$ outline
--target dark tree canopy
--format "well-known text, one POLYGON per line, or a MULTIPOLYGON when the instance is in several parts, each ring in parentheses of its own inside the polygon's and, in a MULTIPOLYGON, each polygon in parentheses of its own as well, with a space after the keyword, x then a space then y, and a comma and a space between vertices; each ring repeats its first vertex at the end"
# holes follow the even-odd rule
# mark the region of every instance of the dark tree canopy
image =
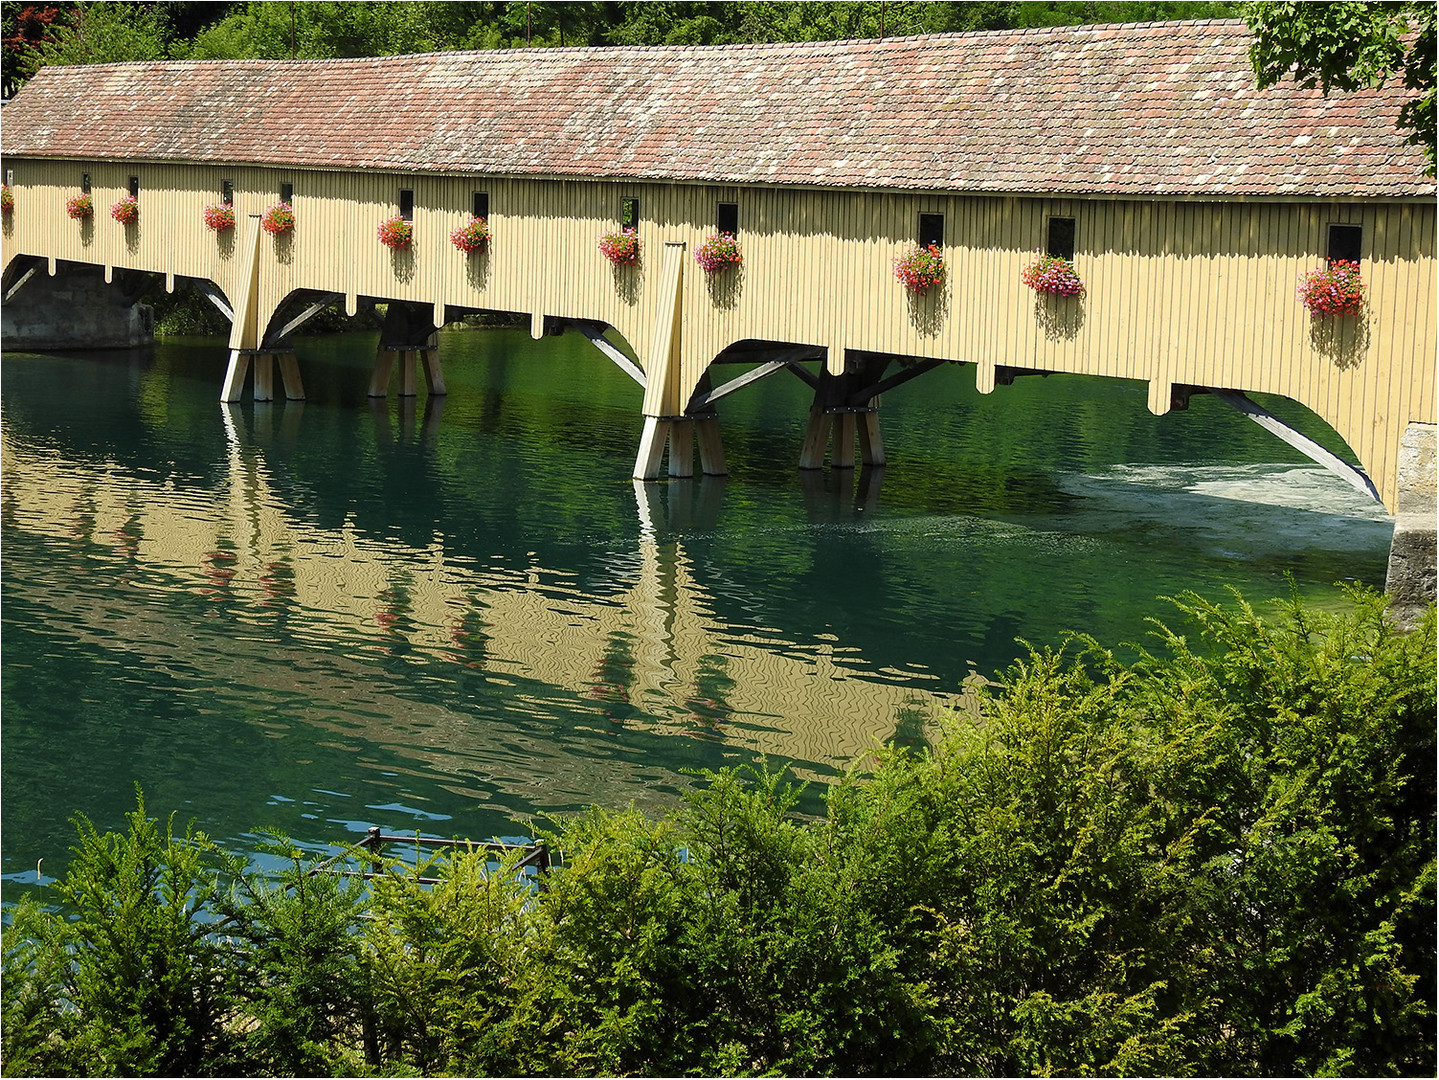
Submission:
POLYGON ((1380 84, 1390 78, 1402 78, 1404 87, 1419 93, 1404 106, 1397 118, 1397 127, 1408 134, 1408 142, 1425 146, 1432 175, 1435 162, 1436 7, 1430 0, 1383 0, 1376 2, 1345 0, 1316 4, 1284 0, 1247 4, 1246 18, 1255 36, 1252 57, 1260 88, 1270 86, 1292 73, 1302 87, 1318 87, 1326 94, 1335 89, 1347 91, 1380 84))
POLYGON ((489 48, 678 44, 722 44, 843 39, 1074 24, 1237 16, 1241 5, 1224 2, 1133 0, 978 0, 974 2, 923 2, 919 0, 755 0, 743 3, 696 0, 581 2, 505 2, 501 0, 427 0, 380 4, 351 0, 281 3, 234 0, 129 3, 110 0, 74 0, 48 5, 4 6, 5 94, 9 95, 40 66, 160 58, 327 58, 489 48))

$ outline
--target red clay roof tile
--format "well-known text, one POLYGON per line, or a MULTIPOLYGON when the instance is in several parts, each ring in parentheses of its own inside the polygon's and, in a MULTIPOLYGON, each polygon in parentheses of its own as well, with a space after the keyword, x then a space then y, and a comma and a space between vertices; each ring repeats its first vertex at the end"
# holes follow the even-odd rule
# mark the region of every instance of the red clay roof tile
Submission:
POLYGON ((9 155, 122 160, 186 160, 305 167, 900 188, 1015 193, 1368 196, 1432 195, 1420 149, 1405 144, 1393 125, 1406 93, 1396 86, 1328 97, 1287 84, 1256 91, 1248 58, 1249 34, 1238 20, 1056 28, 859 41, 711 47, 575 48, 476 52, 326 61, 191 61, 42 69, 3 112, 3 150, 9 155))

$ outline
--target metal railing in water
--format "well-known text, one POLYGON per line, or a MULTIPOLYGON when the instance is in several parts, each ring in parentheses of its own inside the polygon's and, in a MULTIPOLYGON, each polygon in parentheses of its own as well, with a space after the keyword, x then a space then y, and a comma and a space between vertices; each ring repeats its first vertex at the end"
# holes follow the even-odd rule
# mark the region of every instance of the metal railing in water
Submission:
POLYGON ((518 851, 524 854, 512 865, 515 871, 521 873, 533 869, 539 885, 543 887, 545 875, 552 866, 549 849, 543 841, 526 844, 516 844, 499 841, 480 841, 386 834, 377 826, 371 826, 364 839, 310 870, 310 874, 325 873, 362 878, 369 880, 392 873, 383 859, 386 845, 408 845, 415 849, 415 875, 401 875, 413 883, 431 885, 440 883, 442 879, 420 875, 420 849, 435 850, 455 849, 469 851, 485 851, 501 859, 518 851), (363 861, 368 857, 370 870, 338 869, 332 865, 348 857, 354 857, 363 861))

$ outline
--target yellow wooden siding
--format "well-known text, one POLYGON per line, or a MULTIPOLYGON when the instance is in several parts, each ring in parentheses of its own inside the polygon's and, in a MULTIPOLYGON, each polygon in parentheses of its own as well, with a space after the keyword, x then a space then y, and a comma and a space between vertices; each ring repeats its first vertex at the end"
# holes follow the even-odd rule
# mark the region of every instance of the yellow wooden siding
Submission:
POLYGON ((648 353, 661 254, 666 241, 684 242, 680 392, 686 396, 715 354, 734 341, 759 339, 945 359, 980 365, 980 388, 988 389, 996 365, 1151 380, 1158 408, 1167 407, 1169 384, 1225 387, 1288 396, 1312 408, 1346 438, 1392 507, 1398 439, 1408 421, 1435 422, 1434 204, 1429 203, 1051 199, 928 193, 847 192, 369 172, 349 173, 214 166, 11 160, 16 208, 4 224, 4 259, 26 254, 212 280, 231 295, 247 219, 277 202, 281 182, 294 183, 297 226, 288 241, 261 236, 261 323, 296 289, 607 322, 644 358, 648 353), (1361 224, 1368 303, 1361 319, 1313 320, 1295 298, 1300 275, 1322 264, 1329 223, 1361 224), (1049 215, 1076 218, 1076 269, 1087 286, 1082 300, 1038 297, 1022 285, 1018 274, 1043 244, 1049 215), (914 241, 919 212, 944 213, 947 281, 927 297, 911 297, 893 275, 892 260, 914 241), (695 247, 712 233, 717 202, 738 202, 743 266, 709 281, 692 258, 695 247), (642 255, 638 268, 612 268, 596 248, 601 234, 616 228, 623 197, 640 199, 642 255), (489 192, 491 240, 486 253, 466 256, 451 245, 448 234, 467 219, 475 190, 489 192), (397 213, 400 188, 415 191, 413 249, 391 253, 375 236, 380 221, 397 213), (203 226, 202 213, 228 178, 235 186, 236 234, 218 236, 203 226), (128 231, 108 216, 132 174, 141 178, 140 225, 128 231), (89 171, 96 213, 87 227, 67 219, 63 205, 89 171), (1325 345, 1316 329, 1338 329, 1338 342, 1325 345))

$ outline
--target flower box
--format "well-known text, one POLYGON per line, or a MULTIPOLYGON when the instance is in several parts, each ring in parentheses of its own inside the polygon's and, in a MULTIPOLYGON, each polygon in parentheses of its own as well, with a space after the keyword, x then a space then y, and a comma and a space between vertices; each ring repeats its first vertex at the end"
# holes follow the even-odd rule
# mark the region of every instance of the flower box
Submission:
POLYGON ((234 209, 231 204, 220 204, 207 206, 204 211, 204 222, 207 227, 217 232, 228 230, 234 228, 236 221, 234 209))
POLYGON ((641 242, 634 228, 623 228, 617 233, 610 233, 602 236, 599 242, 599 250, 615 265, 632 265, 638 262, 641 248, 641 242))
POLYGON ((8 185, 0 185, 0 213, 9 214, 14 211, 14 201, 13 194, 8 185))
POLYGON ((913 292, 923 294, 943 280, 946 268, 939 245, 933 244, 923 247, 916 243, 909 251, 893 260, 895 276, 913 292))
POLYGON ((742 259, 736 238, 730 233, 717 233, 712 235, 697 247, 694 253, 695 260, 707 274, 714 275, 732 266, 738 265, 742 259))
POLYGON ((127 195, 110 207, 110 212, 113 219, 125 226, 132 226, 138 222, 139 213, 138 200, 134 195, 127 195))
POLYGON ((1363 306, 1363 284, 1358 263, 1346 260, 1329 260, 1326 266, 1309 272, 1302 277, 1298 289, 1298 296, 1313 315, 1356 315, 1363 306))
POLYGON ((295 216, 292 206, 288 203, 281 202, 271 207, 262 215, 261 226, 266 232, 277 237, 292 232, 295 226, 295 216))
POLYGON ((400 216, 395 216, 384 221, 378 226, 377 233, 378 239, 386 246, 394 250, 402 250, 409 247, 413 238, 413 229, 412 222, 400 216))
POLYGON ((487 222, 484 218, 472 217, 469 221, 452 232, 450 238, 453 245, 461 251, 468 254, 482 250, 486 245, 490 235, 487 222))
POLYGON ((1038 292, 1063 297, 1079 296, 1084 293, 1085 287, 1070 261, 1061 256, 1045 254, 1039 257, 1021 272, 1021 282, 1038 292))
POLYGON ((90 218, 93 213, 93 201, 90 193, 80 193, 67 200, 66 209, 68 216, 73 219, 80 220, 90 218))

